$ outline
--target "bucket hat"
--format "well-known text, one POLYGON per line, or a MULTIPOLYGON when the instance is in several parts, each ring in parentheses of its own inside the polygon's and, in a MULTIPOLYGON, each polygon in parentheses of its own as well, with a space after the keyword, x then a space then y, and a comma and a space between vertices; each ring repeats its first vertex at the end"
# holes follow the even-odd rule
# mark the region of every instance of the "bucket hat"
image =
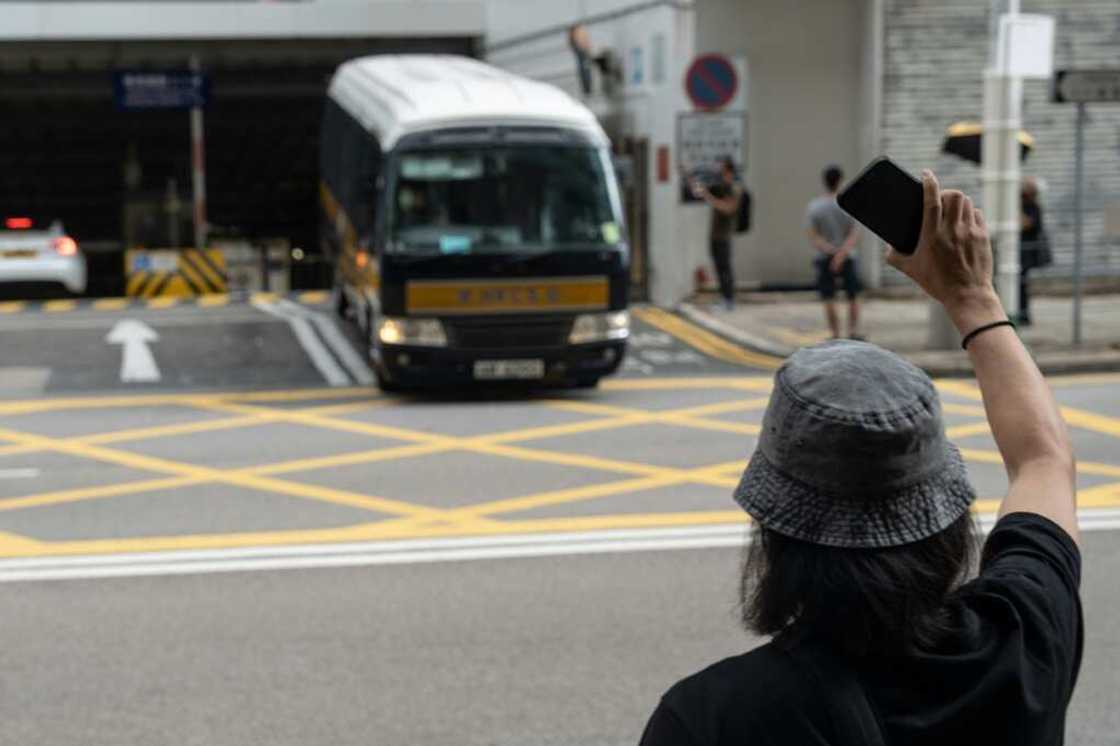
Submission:
POLYGON ((869 548, 897 546, 915 542, 940 532, 961 517, 975 499, 960 452, 945 437, 940 401, 930 378, 921 370, 895 354, 868 343, 843 340, 824 343, 797 351, 778 369, 756 449, 735 492, 735 501, 764 527, 786 536, 817 544, 840 547, 869 548))

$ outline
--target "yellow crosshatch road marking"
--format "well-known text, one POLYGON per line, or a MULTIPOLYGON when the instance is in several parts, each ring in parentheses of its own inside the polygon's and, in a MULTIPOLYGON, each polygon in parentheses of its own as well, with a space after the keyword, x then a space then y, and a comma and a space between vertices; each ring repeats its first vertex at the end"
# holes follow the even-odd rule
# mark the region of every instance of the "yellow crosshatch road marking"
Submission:
POLYGON ((947 437, 952 440, 978 435, 990 434, 990 428, 987 422, 983 422, 961 425, 947 428, 945 432, 947 437))
MULTIPOLYGON (((706 485, 730 492, 738 482, 746 459, 689 468, 676 468, 533 446, 533 440, 618 429, 653 423, 687 429, 716 430, 747 436, 758 434, 757 423, 715 419, 720 415, 764 410, 771 383, 769 375, 752 377, 623 379, 604 382, 604 390, 633 391, 711 390, 726 392, 726 398, 711 403, 666 410, 637 408, 562 397, 529 400, 531 406, 583 415, 587 418, 469 436, 456 436, 343 418, 345 414, 384 407, 396 401, 362 389, 169 394, 0 401, 0 417, 89 408, 184 407, 203 413, 222 413, 223 417, 65 437, 51 437, 0 427, 0 457, 46 451, 123 466, 152 476, 121 483, 73 488, 0 499, 0 513, 218 483, 266 493, 344 505, 374 512, 373 521, 340 528, 49 542, 0 531, 0 557, 142 551, 384 539, 734 523, 746 524, 741 510, 589 515, 523 519, 510 514, 692 484, 706 485), (548 490, 450 508, 441 508, 283 479, 281 475, 431 455, 456 451, 605 472, 603 482, 571 488, 548 490), (280 422, 395 441, 396 445, 234 468, 218 468, 117 450, 107 445, 265 425, 280 422)), ((1120 464, 1079 462, 1078 473, 1112 479, 1079 491, 1078 501, 1082 507, 1120 507, 1120 464)), ((1063 411, 1071 426, 1120 438, 1120 418, 1066 406, 1063 411)), ((977 419, 946 429, 952 439, 988 434, 982 406, 949 400, 943 410, 977 419)), ((938 381, 942 394, 978 403, 980 390, 964 381, 938 381)), ((996 450, 961 448, 965 459, 973 463, 1002 464, 996 450)), ((976 511, 993 512, 999 501, 988 498, 976 502, 976 511)))
POLYGON ((749 351, 697 326, 692 324, 669 312, 652 307, 641 307, 631 309, 632 314, 646 323, 659 329, 714 358, 746 366, 760 367, 766 369, 777 369, 784 362, 782 358, 749 351))

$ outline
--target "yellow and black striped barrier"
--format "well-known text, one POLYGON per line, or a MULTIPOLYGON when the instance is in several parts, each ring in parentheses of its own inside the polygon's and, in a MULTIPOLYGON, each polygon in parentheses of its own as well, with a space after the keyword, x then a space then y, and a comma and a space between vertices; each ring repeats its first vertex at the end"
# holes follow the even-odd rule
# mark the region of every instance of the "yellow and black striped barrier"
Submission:
POLYGON ((161 249, 157 250, 133 249, 126 252, 125 262, 126 278, 126 295, 130 297, 149 298, 182 298, 227 293, 228 283, 224 254, 220 249, 161 249))

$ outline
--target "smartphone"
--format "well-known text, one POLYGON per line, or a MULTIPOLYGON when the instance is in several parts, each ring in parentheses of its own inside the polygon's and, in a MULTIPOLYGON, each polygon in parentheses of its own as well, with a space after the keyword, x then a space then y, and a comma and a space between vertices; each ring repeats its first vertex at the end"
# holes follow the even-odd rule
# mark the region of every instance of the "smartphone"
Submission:
POLYGON ((841 208, 900 253, 911 254, 916 250, 921 228, 923 213, 923 187, 921 182, 902 169, 887 157, 880 157, 873 161, 838 195, 837 202, 841 208))

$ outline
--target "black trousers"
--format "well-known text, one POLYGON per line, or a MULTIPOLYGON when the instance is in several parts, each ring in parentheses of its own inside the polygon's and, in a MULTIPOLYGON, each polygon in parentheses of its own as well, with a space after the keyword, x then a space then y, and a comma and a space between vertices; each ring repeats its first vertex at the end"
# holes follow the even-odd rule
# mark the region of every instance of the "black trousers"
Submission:
POLYGON ((721 239, 711 238, 710 243, 710 251, 712 260, 716 270, 721 294, 723 298, 729 301, 733 301, 735 296, 735 285, 733 271, 731 263, 731 243, 729 239, 721 239))
POLYGON ((1028 275, 1031 268, 1021 268, 1019 280, 1019 303, 1020 307, 1019 318, 1021 321, 1029 324, 1031 321, 1029 305, 1030 296, 1029 291, 1030 285, 1028 275))

